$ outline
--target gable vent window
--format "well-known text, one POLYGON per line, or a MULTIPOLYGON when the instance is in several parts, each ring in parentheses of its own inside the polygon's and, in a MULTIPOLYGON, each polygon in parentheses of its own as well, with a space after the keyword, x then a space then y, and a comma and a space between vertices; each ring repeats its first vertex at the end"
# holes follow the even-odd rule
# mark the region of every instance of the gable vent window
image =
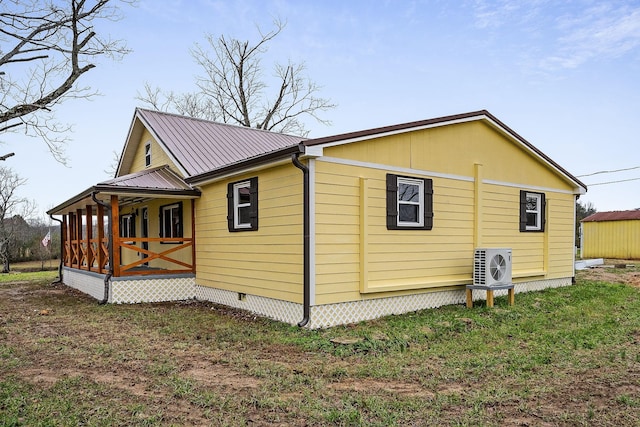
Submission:
POLYGON ((410 229, 414 229, 431 230, 433 226, 433 185, 431 179, 427 179, 387 174, 386 178, 387 196, 387 229, 391 230, 410 229))
POLYGON ((545 194, 541 193, 524 191, 520 191, 520 226, 519 228, 521 232, 531 231, 535 232, 537 231, 541 232, 544 231, 545 223, 545 194))
POLYGON ((227 198, 228 202, 228 228, 230 232, 243 231, 251 231, 258 230, 258 179, 255 177, 248 180, 236 182, 228 184, 227 198))
POLYGON ((145 167, 149 167, 151 164, 151 142, 147 142, 145 145, 144 149, 145 151, 145 167))

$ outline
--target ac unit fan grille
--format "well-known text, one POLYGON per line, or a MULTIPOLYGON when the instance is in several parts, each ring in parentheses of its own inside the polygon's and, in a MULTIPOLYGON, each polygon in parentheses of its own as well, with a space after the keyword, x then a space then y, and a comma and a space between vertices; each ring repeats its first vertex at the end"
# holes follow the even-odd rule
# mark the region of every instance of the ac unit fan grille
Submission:
POLYGON ((511 283, 512 278, 511 267, 511 249, 503 248, 477 248, 474 252, 473 281, 473 285, 484 286, 491 286, 500 284, 511 283))

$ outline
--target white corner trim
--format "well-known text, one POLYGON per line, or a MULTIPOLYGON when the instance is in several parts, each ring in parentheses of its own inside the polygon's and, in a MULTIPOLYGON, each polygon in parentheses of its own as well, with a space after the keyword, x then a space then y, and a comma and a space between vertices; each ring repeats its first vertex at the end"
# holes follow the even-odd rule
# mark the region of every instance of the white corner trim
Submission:
POLYGON ((309 178, 309 209, 310 223, 309 227, 310 237, 309 248, 310 252, 309 256, 310 258, 309 272, 310 280, 310 305, 314 307, 316 296, 316 216, 315 195, 316 193, 315 160, 311 158, 308 160, 309 178))

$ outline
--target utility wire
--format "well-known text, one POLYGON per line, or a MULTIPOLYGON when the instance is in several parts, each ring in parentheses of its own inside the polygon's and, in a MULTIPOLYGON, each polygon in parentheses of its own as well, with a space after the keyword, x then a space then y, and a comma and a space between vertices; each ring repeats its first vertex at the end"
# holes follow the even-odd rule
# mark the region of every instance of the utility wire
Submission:
MULTIPOLYGON (((636 166, 634 167, 620 169, 608 171, 600 171, 588 174, 580 175, 575 176, 577 177, 584 177, 596 175, 601 174, 613 173, 638 169, 640 169, 640 166, 636 166)), ((594 185, 596 184, 591 184, 594 185)))
POLYGON ((625 182, 640 180, 640 177, 636 178, 634 178, 621 180, 613 181, 598 183, 591 184, 587 184, 587 187, 589 187, 601 185, 611 184, 625 182))

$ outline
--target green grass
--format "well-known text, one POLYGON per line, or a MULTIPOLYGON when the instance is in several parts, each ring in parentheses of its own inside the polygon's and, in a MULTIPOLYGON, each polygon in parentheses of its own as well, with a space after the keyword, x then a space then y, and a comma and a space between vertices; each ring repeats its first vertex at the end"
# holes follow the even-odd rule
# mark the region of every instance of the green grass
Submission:
POLYGON ((57 271, 44 271, 26 272, 14 271, 16 272, 4 273, 0 273, 0 283, 28 282, 32 282, 36 283, 46 281, 53 281, 58 275, 57 271))
POLYGON ((582 277, 575 286, 516 295, 516 306, 507 306, 505 297, 496 298, 496 308, 450 306, 324 330, 306 330, 251 316, 231 315, 235 312, 204 303, 178 304, 102 305, 59 286, 53 295, 44 281, 14 287, 31 292, 0 295, 0 426, 29 425, 312 425, 375 426, 404 425, 603 425, 640 425, 640 290, 626 285, 589 281, 582 277), (336 344, 335 339, 353 338, 352 344, 336 344), (41 307, 53 310, 44 317, 36 313, 41 307))

